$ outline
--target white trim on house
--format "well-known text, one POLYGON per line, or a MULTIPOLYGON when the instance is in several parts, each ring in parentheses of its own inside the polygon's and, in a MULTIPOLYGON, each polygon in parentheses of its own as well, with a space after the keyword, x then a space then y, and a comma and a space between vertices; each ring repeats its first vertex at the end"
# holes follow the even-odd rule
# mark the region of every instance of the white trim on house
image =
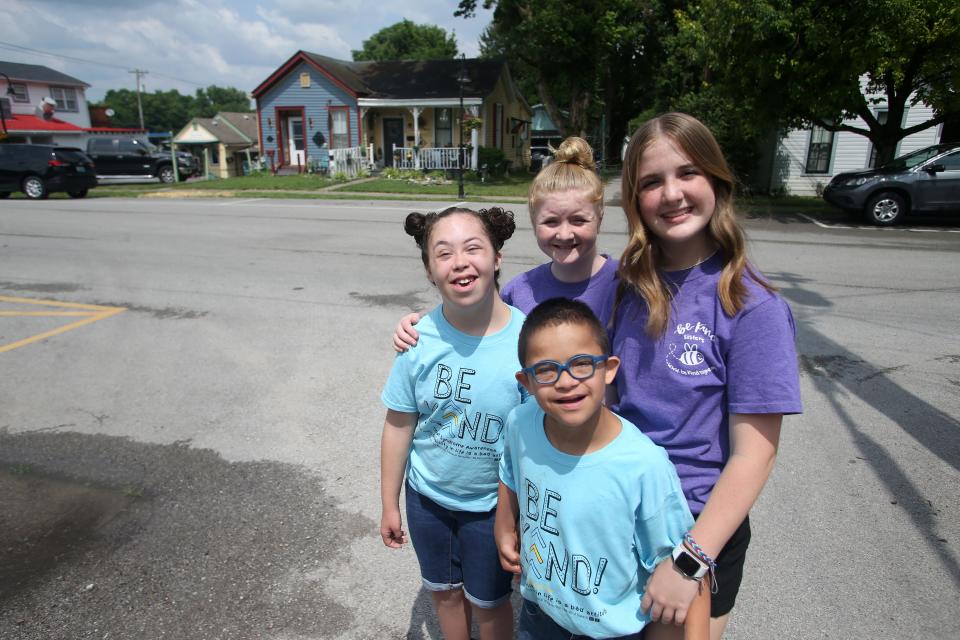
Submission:
MULTIPOLYGON (((459 107, 460 102, 459 98, 429 99, 382 99, 360 98, 357 101, 359 107, 363 108, 376 107, 412 107, 416 106, 423 107, 459 107)), ((484 101, 480 98, 470 98, 464 97, 463 102, 464 106, 481 106, 484 101)))

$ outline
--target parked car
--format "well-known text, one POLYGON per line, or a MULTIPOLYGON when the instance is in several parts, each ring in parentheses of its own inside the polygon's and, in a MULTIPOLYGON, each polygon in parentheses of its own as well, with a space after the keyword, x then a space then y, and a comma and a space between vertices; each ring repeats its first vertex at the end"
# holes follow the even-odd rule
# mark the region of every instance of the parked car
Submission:
POLYGON ((839 174, 833 178, 823 192, 824 199, 831 204, 848 211, 862 213, 870 223, 883 226, 894 225, 910 214, 960 211, 960 144, 941 144, 924 148, 897 158, 877 169, 839 174))
POLYGON ((79 148, 50 145, 28 144, 0 144, 0 198, 8 198, 12 192, 21 191, 30 199, 44 199, 52 192, 67 192, 71 198, 84 198, 90 189, 97 185, 96 171, 93 161, 79 148))
MULTIPOLYGON (((87 140, 87 152, 96 164, 98 176, 102 179, 132 179, 151 180, 156 179, 163 183, 169 184, 175 181, 172 159, 169 152, 164 152, 146 140, 126 137, 95 136, 87 140)), ((194 169, 192 162, 178 157, 179 176, 182 181, 192 174, 194 169)))

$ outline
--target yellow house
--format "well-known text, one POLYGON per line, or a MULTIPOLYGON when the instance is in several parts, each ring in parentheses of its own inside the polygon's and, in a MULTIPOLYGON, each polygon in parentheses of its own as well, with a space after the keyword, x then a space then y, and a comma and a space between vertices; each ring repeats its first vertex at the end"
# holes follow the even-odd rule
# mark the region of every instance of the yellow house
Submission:
POLYGON ((501 60, 473 59, 350 62, 300 50, 251 92, 257 104, 261 151, 274 169, 326 166, 332 159, 338 167, 361 161, 371 166, 431 169, 457 169, 460 144, 465 147, 464 168, 476 168, 478 146, 499 148, 515 166, 524 166, 529 153, 529 135, 532 112, 512 81, 507 63, 501 60), (465 124, 461 140, 461 117, 465 124))
POLYGON ((179 149, 189 149, 196 159, 202 175, 219 178, 227 178, 248 174, 258 158, 256 117, 254 113, 228 112, 221 112, 212 118, 194 118, 173 138, 173 145, 179 149))

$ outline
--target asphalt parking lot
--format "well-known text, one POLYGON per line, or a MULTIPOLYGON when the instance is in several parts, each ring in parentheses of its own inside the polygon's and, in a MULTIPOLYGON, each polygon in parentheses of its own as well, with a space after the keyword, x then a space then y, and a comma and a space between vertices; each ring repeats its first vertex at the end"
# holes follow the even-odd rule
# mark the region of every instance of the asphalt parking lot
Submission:
MULTIPOLYGON (((79 638, 439 638, 426 595, 420 590, 412 550, 388 551, 379 540, 378 452, 383 413, 378 394, 391 364, 390 333, 401 314, 435 304, 414 243, 400 228, 405 212, 437 208, 437 203, 279 201, 7 200, 0 208, 0 574, 0 639, 79 638)), ((960 314, 960 237, 954 228, 882 231, 816 223, 799 213, 746 216, 752 256, 792 305, 797 324, 805 415, 786 419, 777 468, 752 517, 755 532, 745 584, 727 637, 733 640, 779 638, 950 638, 960 636, 960 518, 955 511, 960 484, 960 354, 955 320, 960 314)), ((521 205, 518 232, 505 246, 504 280, 542 261, 521 205)), ((621 211, 607 208, 601 247, 616 256, 626 240, 621 211)))

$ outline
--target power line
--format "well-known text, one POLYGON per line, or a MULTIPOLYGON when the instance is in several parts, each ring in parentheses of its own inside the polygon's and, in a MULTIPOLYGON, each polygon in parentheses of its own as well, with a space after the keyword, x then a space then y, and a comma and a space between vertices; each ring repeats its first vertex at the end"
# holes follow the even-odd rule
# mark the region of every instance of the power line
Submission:
MULTIPOLYGON (((127 67, 70 56, 52 53, 15 44, 0 41, 0 48, 4 48, 12 50, 23 51, 46 56, 79 62, 124 70, 133 73, 127 67)), ((151 72, 156 76, 199 87, 203 87, 207 85, 189 80, 157 72, 151 72)))

